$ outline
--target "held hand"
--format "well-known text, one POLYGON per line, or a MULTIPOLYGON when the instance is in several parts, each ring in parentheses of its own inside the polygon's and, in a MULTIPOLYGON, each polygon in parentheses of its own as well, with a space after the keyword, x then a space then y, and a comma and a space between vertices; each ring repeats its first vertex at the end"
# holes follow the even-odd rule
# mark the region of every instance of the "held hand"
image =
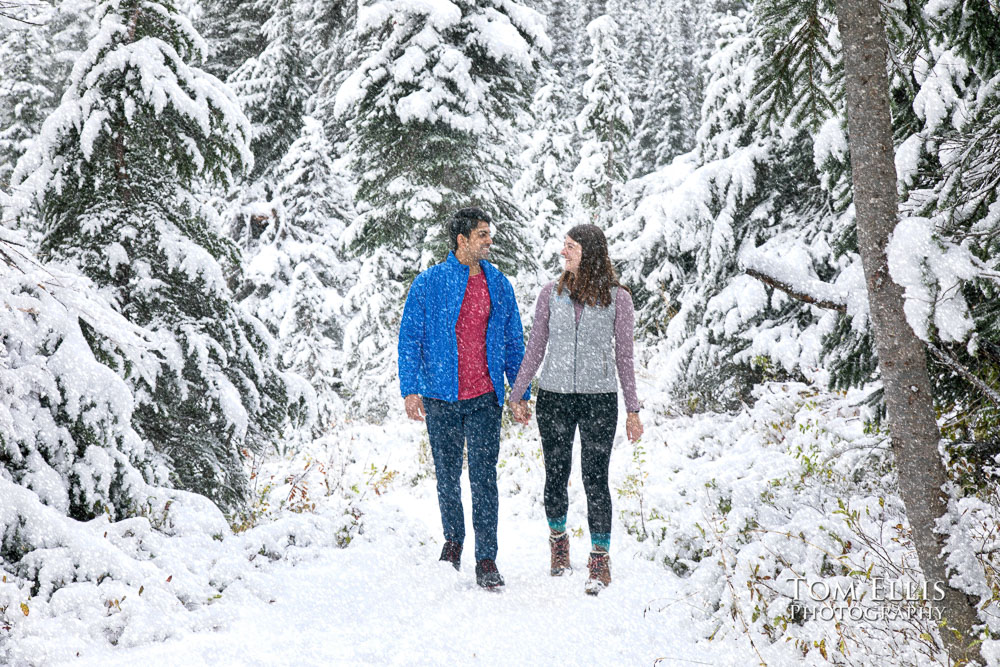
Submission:
POLYGON ((404 399, 404 404, 407 417, 413 420, 424 421, 424 417, 426 413, 421 396, 417 394, 409 394, 404 399))
POLYGON ((523 400, 511 401, 511 407, 515 421, 521 424, 526 425, 530 422, 531 414, 530 408, 528 402, 523 400))
POLYGON ((632 442, 637 442, 643 433, 643 427, 638 413, 628 413, 626 420, 626 432, 628 439, 632 442))
POLYGON ((522 424, 524 423, 523 418, 523 412, 520 405, 518 401, 510 401, 510 407, 515 421, 522 424))

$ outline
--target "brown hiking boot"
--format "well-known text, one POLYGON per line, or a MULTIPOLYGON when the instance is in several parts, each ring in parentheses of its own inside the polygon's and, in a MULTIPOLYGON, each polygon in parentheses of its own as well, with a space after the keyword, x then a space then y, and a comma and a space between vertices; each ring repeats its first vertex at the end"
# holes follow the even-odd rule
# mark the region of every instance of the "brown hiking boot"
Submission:
POLYGON ((588 563, 589 577, 585 585, 585 592, 590 595, 597 595, 610 584, 611 580, 610 569, 610 560, 608 552, 598 551, 592 551, 588 563))
POLYGON ((569 542, 568 535, 565 531, 557 535, 550 535, 549 539, 551 552, 551 567, 550 572, 551 576, 560 576, 566 572, 572 570, 570 563, 569 552, 569 542))

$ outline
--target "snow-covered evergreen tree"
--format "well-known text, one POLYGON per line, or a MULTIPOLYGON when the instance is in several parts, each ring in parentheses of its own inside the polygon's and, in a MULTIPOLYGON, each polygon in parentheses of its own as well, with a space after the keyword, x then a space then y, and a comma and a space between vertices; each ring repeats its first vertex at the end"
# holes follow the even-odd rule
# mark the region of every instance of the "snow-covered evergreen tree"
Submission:
POLYGON ((686 162, 666 168, 642 180, 648 193, 640 199, 636 212, 613 230, 617 252, 628 259, 624 278, 644 285, 638 296, 645 305, 640 320, 646 329, 664 334, 659 348, 666 358, 666 372, 659 378, 665 387, 691 408, 730 408, 749 398, 749 390, 763 375, 797 374, 802 366, 817 363, 821 335, 832 326, 831 320, 817 321, 823 314, 747 274, 748 268, 759 274, 763 264, 796 267, 795 281, 831 280, 829 233, 832 223, 829 196, 820 186, 812 137, 806 132, 779 132, 780 128, 758 129, 748 107, 761 61, 762 44, 754 32, 749 12, 719 18, 720 49, 708 64, 709 78, 696 151, 686 162))
MULTIPOLYGON (((341 53, 346 53, 349 45, 343 43, 343 38, 351 29, 357 8, 356 3, 349 0, 296 0, 296 16, 301 18, 303 25, 300 31, 303 37, 306 52, 314 58, 324 59, 322 66, 314 60, 313 64, 317 70, 329 69, 329 63, 325 62, 330 53, 329 49, 340 47, 341 53)), ((340 58, 338 64, 343 65, 343 58, 340 58)))
POLYGON ((524 218, 511 193, 514 170, 512 123, 530 101, 531 79, 541 51, 549 48, 541 14, 510 0, 418 4, 396 0, 372 0, 359 7, 356 32, 362 60, 339 89, 335 111, 349 122, 351 162, 359 180, 356 196, 358 215, 345 234, 345 242, 364 258, 357 284, 348 292, 349 303, 360 312, 347 330, 344 353, 348 356, 347 383, 358 407, 388 400, 382 384, 371 378, 390 379, 396 327, 407 281, 418 271, 443 259, 448 247, 443 223, 452 210, 472 204, 483 206, 496 219, 494 257, 503 270, 514 271, 521 262, 529 261, 519 230, 524 218))
POLYGON ((587 102, 582 92, 588 77, 587 67, 592 63, 593 44, 588 31, 588 26, 597 18, 629 8, 629 4, 624 2, 611 0, 598 0, 591 2, 564 3, 568 6, 567 12, 569 16, 569 33, 572 40, 572 50, 575 55, 575 62, 573 70, 567 73, 571 78, 566 79, 568 90, 577 91, 577 106, 575 110, 577 115, 587 102))
POLYGON ((282 369, 292 371, 309 381, 316 395, 316 413, 311 432, 316 438, 329 431, 333 424, 343 419, 344 406, 342 401, 343 329, 351 314, 345 311, 344 295, 357 270, 356 264, 343 258, 338 239, 353 218, 352 193, 346 176, 333 160, 335 152, 318 120, 306 117, 301 134, 277 168, 274 213, 258 240, 257 251, 247 267, 244 290, 251 292, 243 301, 244 306, 262 320, 278 341, 278 359, 282 369))
POLYGON ((945 434, 957 439, 987 441, 1000 423, 1000 409, 972 379, 995 389, 1000 367, 1000 309, 997 305, 1000 241, 1000 194, 998 132, 1000 65, 1000 12, 981 3, 943 3, 927 7, 918 15, 898 11, 888 33, 899 53, 899 70, 893 80, 897 108, 893 109, 899 144, 895 155, 902 201, 900 227, 889 248, 892 277, 906 288, 908 321, 933 354, 930 366, 939 411, 953 415, 945 434), (966 373, 956 371, 956 362, 966 373))
POLYGON ((15 164, 24 152, 27 142, 38 132, 45 117, 57 100, 51 88, 51 82, 48 77, 54 69, 52 44, 48 40, 44 25, 34 25, 49 20, 51 13, 49 6, 45 6, 44 14, 29 16, 31 23, 15 24, 10 32, 0 33, 0 187, 7 187, 15 164))
MULTIPOLYGON (((0 343, 0 477, 33 492, 40 502, 63 514, 82 521, 106 514, 113 520, 133 514, 146 499, 146 484, 166 476, 160 459, 132 428, 133 399, 129 385, 99 360, 90 343, 98 338, 129 362, 136 374, 155 375, 156 361, 148 351, 153 346, 147 333, 127 322, 109 306, 91 283, 81 277, 41 265, 26 247, 24 237, 0 225, 0 343)), ((16 562, 22 554, 42 545, 14 521, 0 520, 3 560, 16 562)), ((0 191, 0 214, 4 213, 4 195, 0 191)))
POLYGON ((482 205, 508 224, 497 230, 499 259, 510 270, 523 255, 515 227, 522 217, 510 194, 511 160, 507 153, 512 141, 510 122, 530 102, 530 75, 535 70, 540 48, 549 48, 539 14, 514 2, 459 2, 425 6, 390 0, 369 2, 359 10, 357 32, 365 58, 338 91, 337 112, 350 119, 353 166, 361 181, 358 188, 359 218, 349 231, 351 244, 368 251, 388 245, 398 250, 420 247, 424 250, 415 270, 440 260, 446 239, 442 223, 450 212, 470 202, 482 205))
POLYGON ((514 193, 526 214, 528 231, 539 248, 539 256, 547 269, 554 270, 558 267, 563 240, 561 235, 570 227, 572 222, 581 218, 572 195, 572 175, 570 168, 574 161, 573 139, 574 133, 571 121, 565 116, 569 96, 553 70, 547 68, 543 75, 543 83, 536 92, 531 107, 531 116, 534 120, 534 126, 525 136, 525 148, 521 155, 521 174, 514 187, 514 193))
POLYGON ((59 61, 62 75, 57 77, 64 88, 69 82, 69 76, 77 59, 86 49, 93 32, 92 20, 97 3, 95 0, 61 0, 51 3, 54 9, 51 19, 46 26, 55 50, 55 58, 59 61))
MULTIPOLYGON (((660 81, 663 76, 672 77, 673 73, 669 66, 660 62, 670 46, 667 42, 667 6, 658 4, 653 6, 643 3, 630 4, 621 10, 628 14, 628 18, 617 17, 623 27, 634 25, 633 11, 644 11, 647 28, 621 41, 628 86, 628 97, 632 108, 634 129, 629 144, 628 172, 631 178, 636 178, 654 171, 659 165, 655 163, 656 135, 664 121, 660 116, 666 100, 665 88, 668 83, 660 81)), ((671 91, 676 87, 677 82, 673 81, 671 91)))
POLYGON ((256 12, 270 15, 261 30, 268 43, 259 56, 249 58, 232 73, 228 79, 253 127, 251 146, 254 154, 254 167, 251 177, 258 178, 270 172, 283 157, 299 135, 307 101, 312 91, 313 74, 301 44, 301 37, 297 32, 292 0, 257 0, 256 12))
POLYGON ((613 223, 618 216, 619 192, 627 174, 626 166, 628 141, 633 129, 633 117, 622 70, 622 55, 617 44, 618 27, 612 18, 606 15, 593 20, 586 28, 591 41, 592 60, 587 70, 588 78, 583 90, 586 103, 576 120, 577 128, 583 138, 579 162, 574 172, 574 194, 595 224, 605 227, 613 223))
POLYGON ((349 63, 357 64, 356 41, 353 31, 356 22, 357 2, 346 0, 299 0, 296 16, 301 16, 303 45, 310 58, 317 79, 310 105, 310 114, 322 120, 328 139, 336 144, 344 143, 347 138, 346 121, 335 113, 336 94, 353 67, 349 63))
POLYGON ((286 384, 270 362, 270 339, 260 322, 233 306, 223 267, 235 267, 236 249, 217 234, 212 213, 192 196, 195 178, 224 182, 252 160, 248 145, 250 126, 231 93, 215 78, 194 66, 205 56, 206 45, 188 21, 168 2, 109 0, 97 5, 96 31, 84 55, 75 63, 68 90, 15 170, 14 185, 34 195, 44 227, 43 254, 76 267, 95 282, 128 320, 148 331, 158 345, 162 361, 155 379, 135 375, 128 361, 94 341, 102 359, 133 385, 137 403, 133 418, 135 430, 169 457, 177 485, 206 494, 225 509, 237 509, 246 497, 243 451, 260 451, 281 428, 286 417, 286 384))
POLYGON ((262 5, 258 0, 203 0, 202 5, 203 11, 198 20, 197 30, 207 42, 210 54, 206 59, 204 70, 224 81, 245 62, 260 55, 269 42, 262 29, 269 16, 266 4, 262 5))
POLYGON ((394 377, 399 323, 406 288, 405 277, 413 278, 409 264, 390 248, 378 248, 358 260, 357 279, 345 294, 344 309, 353 315, 344 328, 343 357, 344 363, 342 376, 345 392, 349 400, 350 414, 356 418, 377 421, 386 415, 396 396, 394 377))
MULTIPOLYGON (((551 41, 552 48, 548 60, 554 71, 555 76, 571 94, 570 104, 576 101, 576 93, 571 86, 576 77, 582 75, 584 69, 579 62, 581 52, 576 49, 580 36, 578 28, 586 26, 578 26, 578 5, 564 0, 547 0, 543 3, 539 3, 539 11, 543 12, 547 19, 546 31, 551 41)), ((575 104, 566 110, 569 116, 575 116, 577 111, 575 104)))
MULTIPOLYGON (((894 73, 890 80, 902 219, 887 250, 893 279, 906 289, 908 321, 933 354, 930 367, 939 411, 954 414, 955 437, 981 438, 996 425, 996 408, 982 405, 983 392, 966 376, 994 377, 1000 367, 993 273, 996 253, 989 228, 991 203, 996 201, 995 167, 998 154, 981 148, 991 144, 982 138, 995 133, 995 99, 987 82, 997 77, 996 58, 989 48, 1000 24, 996 13, 965 5, 943 4, 918 13, 894 5, 885 12, 894 73)), ((833 18, 818 5, 770 0, 758 5, 769 74, 759 80, 756 92, 761 119, 778 116, 787 124, 816 128, 816 162, 834 207, 845 212, 833 219, 828 238, 839 281, 861 288, 853 210, 845 208, 852 197, 843 120, 838 114, 843 86, 835 53, 840 41, 829 30, 833 18)), ((851 312, 850 306, 824 340, 823 354, 834 388, 861 386, 879 378, 866 309, 851 312)), ((870 399, 880 405, 882 395, 877 391, 870 399)))
POLYGON ((675 157, 694 148, 703 92, 701 88, 702 65, 695 60, 700 53, 696 39, 698 23, 702 16, 697 5, 689 0, 667 5, 656 4, 648 9, 649 30, 641 34, 629 51, 633 81, 630 97, 635 115, 635 128, 630 147, 630 172, 633 177, 644 175, 670 163, 675 157))

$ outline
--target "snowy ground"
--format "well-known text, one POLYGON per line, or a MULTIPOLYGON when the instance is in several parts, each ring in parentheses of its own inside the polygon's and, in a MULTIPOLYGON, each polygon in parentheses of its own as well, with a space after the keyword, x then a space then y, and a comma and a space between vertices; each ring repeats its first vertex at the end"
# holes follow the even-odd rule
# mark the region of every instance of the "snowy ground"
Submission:
MULTIPOLYGON (((616 497, 635 465, 632 448, 619 431, 610 473, 616 516, 612 536, 612 585, 598 597, 584 595, 589 540, 577 442, 570 492, 571 574, 557 579, 549 576, 548 530, 542 505, 543 470, 536 426, 505 425, 498 478, 501 493, 498 566, 508 583, 502 593, 489 593, 475 586, 470 494, 467 475, 462 475, 468 537, 461 572, 437 561, 443 541, 424 425, 394 418, 385 426, 348 425, 337 444, 326 443, 266 465, 260 476, 274 480, 268 499, 295 497, 289 489, 306 487, 298 504, 318 502, 310 516, 329 519, 329 532, 343 530, 344 495, 358 500, 349 504, 363 528, 343 550, 314 537, 306 547, 288 547, 281 559, 260 567, 219 599, 207 631, 178 630, 168 640, 129 648, 91 645, 72 659, 51 664, 126 665, 515 664, 579 664, 746 665, 757 661, 733 642, 707 642, 691 622, 691 609, 699 604, 689 582, 644 555, 619 514, 629 502, 616 497), (329 492, 334 478, 341 484, 329 492)), ((650 422, 643 442, 666 444, 666 429, 650 422)), ((289 512, 271 507, 272 519, 289 512)))
POLYGON ((433 664, 650 664, 660 657, 663 665, 710 664, 747 664, 742 660, 721 661, 711 647, 697 647, 684 614, 656 611, 678 597, 677 579, 650 561, 633 557, 626 548, 613 551, 613 585, 597 599, 584 595, 587 544, 583 537, 572 540, 574 574, 560 578, 549 577, 545 521, 513 516, 501 505, 499 566, 507 581, 506 591, 498 594, 482 591, 474 584, 473 563, 468 553, 459 573, 436 560, 441 547, 436 502, 430 480, 406 493, 392 493, 366 521, 366 536, 345 549, 314 549, 293 565, 277 562, 260 584, 274 591, 273 603, 262 601, 244 606, 224 630, 188 635, 131 650, 99 652, 68 663, 77 665, 174 664, 194 665, 433 664))

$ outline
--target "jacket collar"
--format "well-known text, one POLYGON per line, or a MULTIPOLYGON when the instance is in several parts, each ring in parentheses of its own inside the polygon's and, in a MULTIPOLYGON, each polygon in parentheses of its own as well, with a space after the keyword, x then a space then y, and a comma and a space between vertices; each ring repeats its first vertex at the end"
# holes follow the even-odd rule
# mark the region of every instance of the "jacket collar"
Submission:
MULTIPOLYGON (((446 263, 451 269, 456 269, 461 268, 467 272, 470 268, 458 261, 453 251, 449 251, 446 263)), ((485 260, 479 260, 480 269, 486 274, 490 270, 494 269, 493 265, 485 260)))

